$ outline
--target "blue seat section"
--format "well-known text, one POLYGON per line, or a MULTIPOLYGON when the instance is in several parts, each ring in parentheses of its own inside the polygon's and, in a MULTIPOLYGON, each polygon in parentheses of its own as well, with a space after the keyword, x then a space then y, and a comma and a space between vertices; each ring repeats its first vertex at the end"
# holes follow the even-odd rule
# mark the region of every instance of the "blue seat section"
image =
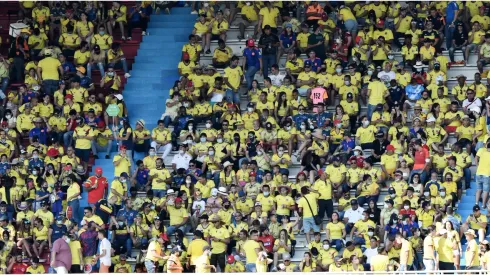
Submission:
MULTIPOLYGON (((151 130, 156 127, 157 123, 165 109, 165 103, 169 96, 169 90, 179 77, 177 67, 180 60, 182 47, 188 41, 188 37, 191 32, 197 15, 191 15, 191 8, 185 7, 172 8, 171 14, 151 15, 150 22, 147 30, 150 36, 144 36, 139 48, 128 80, 123 92, 124 98, 132 127, 134 127, 137 120, 141 119, 145 120, 147 129, 151 130)), ((99 153, 94 165, 103 168, 105 178, 111 183, 115 176, 112 160, 117 151, 117 146, 115 142, 109 159, 105 159, 105 153, 99 153)), ((134 161, 144 158, 145 153, 134 153, 134 161)), ((87 205, 86 192, 84 193, 83 207, 87 205)))

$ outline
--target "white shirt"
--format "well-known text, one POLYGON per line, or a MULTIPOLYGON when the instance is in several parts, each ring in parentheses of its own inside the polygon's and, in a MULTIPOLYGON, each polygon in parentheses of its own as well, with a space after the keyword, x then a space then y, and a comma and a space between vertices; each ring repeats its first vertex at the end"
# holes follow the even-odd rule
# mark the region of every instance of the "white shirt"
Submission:
POLYGON ((391 71, 387 72, 386 71, 382 71, 378 73, 378 77, 381 81, 385 83, 389 83, 391 80, 395 79, 396 76, 395 72, 391 71))
POLYGON ((364 210, 362 207, 358 207, 357 210, 353 210, 352 208, 346 211, 345 210, 344 218, 348 218, 348 223, 355 223, 363 218, 363 214, 364 210))
POLYGON ((271 79, 272 86, 273 85, 278 87, 281 86, 286 75, 279 73, 276 75, 271 73, 267 76, 271 79))
POLYGON ((100 262, 104 264, 106 266, 111 266, 111 245, 110 241, 106 238, 104 238, 101 242, 99 249, 99 255, 101 255, 104 249, 106 253, 105 256, 104 256, 100 258, 100 262))
POLYGON ((175 155, 174 156, 172 160, 172 164, 175 164, 177 169, 183 168, 187 170, 189 167, 189 163, 191 159, 192 161, 192 156, 186 153, 185 152, 183 156, 179 153, 175 155))
POLYGON ((469 109, 467 110, 472 111, 476 109, 477 108, 479 108, 479 113, 481 113, 482 105, 482 103, 480 99, 475 97, 473 101, 471 102, 467 99, 464 100, 462 104, 462 106, 464 110, 469 109))
POLYGON ((378 255, 377 248, 368 248, 364 251, 364 255, 368 258, 367 259, 366 263, 370 264, 371 262, 371 258, 376 255, 378 255))

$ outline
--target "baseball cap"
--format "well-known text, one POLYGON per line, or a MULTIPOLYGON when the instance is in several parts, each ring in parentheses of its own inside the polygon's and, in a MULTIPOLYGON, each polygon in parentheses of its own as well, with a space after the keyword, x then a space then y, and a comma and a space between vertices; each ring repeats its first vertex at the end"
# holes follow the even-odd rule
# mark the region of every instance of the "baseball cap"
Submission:
POLYGON ((475 205, 474 207, 473 205, 473 212, 480 211, 480 209, 479 205, 475 205))

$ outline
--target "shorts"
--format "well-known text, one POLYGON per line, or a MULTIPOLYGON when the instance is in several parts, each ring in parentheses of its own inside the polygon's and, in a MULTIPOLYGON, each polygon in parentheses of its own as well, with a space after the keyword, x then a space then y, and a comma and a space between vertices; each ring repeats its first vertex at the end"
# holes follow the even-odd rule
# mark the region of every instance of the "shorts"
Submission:
POLYGON ((431 271, 435 270, 435 261, 432 259, 423 259, 423 263, 425 267, 425 271, 431 271))
POLYGON ((357 32, 358 24, 356 20, 350 19, 344 22, 345 29, 350 32, 353 33, 353 32, 357 32))
POLYGON ((490 192, 490 176, 478 175, 476 175, 475 179, 476 177, 477 190, 483 190, 483 192, 490 192))
POLYGON ((458 142, 463 148, 467 146, 467 145, 471 145, 472 143, 472 141, 468 139, 464 138, 463 138, 459 140, 458 141, 458 142))
POLYGON ((307 218, 303 218, 303 228, 305 233, 308 232, 309 232, 313 229, 314 232, 319 232, 320 230, 319 225, 316 225, 313 217, 309 217, 307 218))
POLYGON ((211 41, 214 41, 220 39, 220 34, 212 34, 211 37, 211 41))
POLYGON ((308 88, 300 88, 296 89, 298 90, 299 97, 300 96, 304 97, 307 96, 308 88))
POLYGON ((413 108, 415 106, 416 102, 413 102, 409 100, 405 100, 405 102, 404 103, 408 105, 409 105, 410 108, 413 108))

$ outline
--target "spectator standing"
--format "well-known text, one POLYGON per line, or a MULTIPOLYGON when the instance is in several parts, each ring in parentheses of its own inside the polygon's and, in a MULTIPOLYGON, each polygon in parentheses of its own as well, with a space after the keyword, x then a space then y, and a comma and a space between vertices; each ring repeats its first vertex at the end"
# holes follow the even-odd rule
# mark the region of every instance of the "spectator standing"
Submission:
POLYGON ((278 36, 272 33, 272 29, 270 25, 264 25, 264 32, 261 36, 258 43, 258 47, 262 50, 262 69, 264 78, 268 77, 269 71, 272 65, 276 63, 276 58, 278 47, 280 42, 278 36))
POLYGON ((256 73, 259 72, 259 75, 262 74, 262 58, 261 51, 256 47, 253 39, 248 39, 246 42, 246 47, 243 52, 243 58, 242 65, 243 63, 242 72, 244 72, 247 85, 247 92, 252 89, 252 83, 254 79, 256 73))
POLYGON ((60 61, 52 56, 53 51, 49 49, 44 52, 45 58, 39 61, 37 71, 38 79, 43 81, 43 90, 46 94, 53 95, 56 90, 58 89, 59 81, 64 76, 64 71, 60 61))
POLYGON ((142 8, 141 3, 137 2, 136 1, 136 5, 130 9, 130 13, 128 16, 129 21, 128 24, 128 40, 132 40, 132 30, 135 28, 141 28, 142 30, 142 35, 145 36, 146 34, 147 27, 148 23, 148 17, 146 9, 142 8))
POLYGON ((72 256, 70 248, 68 244, 71 241, 66 233, 63 237, 57 240, 53 243, 53 247, 51 251, 51 261, 50 266, 56 270, 57 274, 68 274, 68 272, 71 268, 72 262, 72 256))
POLYGON ((96 255, 95 260, 100 260, 99 274, 100 273, 109 273, 109 269, 111 265, 111 245, 110 241, 106 238, 106 231, 102 229, 98 231, 98 238, 100 242, 99 251, 100 252, 96 255))

